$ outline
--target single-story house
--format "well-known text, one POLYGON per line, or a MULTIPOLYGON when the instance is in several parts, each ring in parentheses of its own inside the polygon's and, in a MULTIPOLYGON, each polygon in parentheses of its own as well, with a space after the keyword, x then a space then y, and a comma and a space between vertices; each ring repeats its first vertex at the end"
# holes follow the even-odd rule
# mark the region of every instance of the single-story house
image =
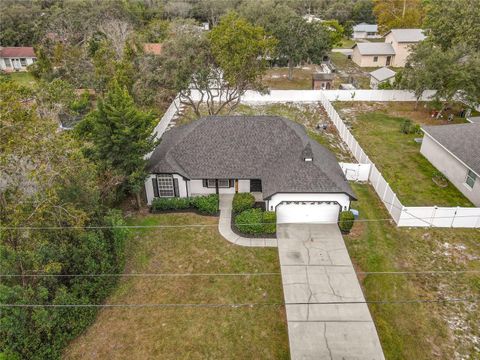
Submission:
POLYGON ((150 157, 148 167, 150 173, 145 183, 146 197, 149 205, 156 197, 188 197, 207 194, 230 194, 246 192, 254 193, 265 201, 267 210, 277 212, 278 222, 336 222, 340 211, 349 209, 351 200, 356 198, 334 154, 307 136, 304 127, 284 118, 273 116, 208 116, 182 126, 173 128, 164 134, 160 143, 150 157))
POLYGON ((353 51, 352 55, 352 59, 358 66, 363 67, 381 67, 388 66, 392 65, 394 56, 395 56, 395 51, 391 44, 387 43, 376 42, 372 43, 357 43, 352 47, 353 51))
POLYGON ((370 87, 373 89, 378 89, 378 85, 385 82, 389 82, 392 85, 395 79, 396 72, 386 67, 381 68, 373 71, 369 73, 370 77, 370 87))
POLYGON ((353 27, 353 33, 352 38, 355 39, 375 38, 379 38, 380 36, 378 33, 378 25, 374 24, 370 24, 363 22, 354 26, 353 27))
POLYGON ((480 206, 480 124, 472 123, 461 124, 430 126, 424 126, 422 129, 425 134, 422 143, 420 151, 446 178, 476 206, 480 206))
POLYGON ((392 66, 397 67, 404 67, 407 59, 411 51, 413 46, 424 40, 426 37, 424 34, 422 29, 391 29, 388 33, 384 35, 385 39, 385 43, 391 44, 395 52, 395 57, 392 66))
POLYGON ((26 71, 28 66, 32 64, 37 60, 33 47, 0 47, 0 69, 7 72, 20 71, 26 71))

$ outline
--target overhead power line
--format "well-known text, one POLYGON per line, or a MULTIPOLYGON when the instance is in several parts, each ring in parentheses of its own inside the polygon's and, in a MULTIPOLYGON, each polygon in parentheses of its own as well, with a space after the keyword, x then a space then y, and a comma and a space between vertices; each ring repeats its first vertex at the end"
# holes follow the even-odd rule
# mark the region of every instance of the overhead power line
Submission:
MULTIPOLYGON (((74 274, 54 274, 34 273, 26 271, 28 272, 25 274, 0 274, 0 277, 10 278, 23 277, 27 278, 30 277, 82 277, 211 277, 215 276, 224 277, 261 276, 280 276, 282 272, 261 272, 239 273, 106 273, 74 274)), ((358 275, 404 275, 415 274, 422 275, 445 274, 457 274, 480 273, 480 270, 423 270, 421 271, 392 271, 354 272, 358 275)))
POLYGON ((284 303, 280 302, 268 303, 183 303, 163 303, 121 304, 10 304, 0 304, 0 307, 7 308, 149 308, 222 308, 229 307, 234 308, 247 307, 270 306, 314 305, 344 305, 367 304, 375 304, 379 305, 390 304, 412 304, 445 303, 474 303, 479 302, 480 298, 453 298, 451 299, 415 299, 393 300, 351 301, 306 302, 302 302, 284 303))
MULTIPOLYGON (((201 227, 217 227, 218 223, 213 224, 193 224, 171 225, 120 225, 78 226, 4 226, 0 227, 0 231, 3 230, 70 230, 93 229, 151 229, 149 228, 158 229, 178 228, 201 227)), ((354 222, 382 222, 387 221, 392 222, 394 218, 379 218, 377 219, 358 219, 354 222)), ((457 216, 434 217, 436 219, 446 219, 469 218, 476 218, 480 215, 461 215, 457 216)), ((273 223, 241 223, 236 225, 270 225, 273 223)), ((422 218, 413 216, 411 220, 431 220, 433 217, 428 217, 422 218)), ((316 225, 327 224, 332 224, 332 222, 309 222, 308 224, 316 225)))

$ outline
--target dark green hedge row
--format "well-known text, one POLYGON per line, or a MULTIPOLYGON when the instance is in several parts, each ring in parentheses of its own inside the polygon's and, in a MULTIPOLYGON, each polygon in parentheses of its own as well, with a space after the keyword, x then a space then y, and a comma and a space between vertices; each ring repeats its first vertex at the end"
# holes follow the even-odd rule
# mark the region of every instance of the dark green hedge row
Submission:
POLYGON ((239 214, 235 218, 235 225, 240 232, 247 234, 274 234, 276 231, 276 216, 275 212, 264 212, 260 209, 248 209, 239 214))
POLYGON ((233 213, 238 214, 246 210, 253 208, 253 207, 255 203, 255 197, 250 193, 236 193, 234 196, 232 204, 233 213))
POLYGON ((199 212, 203 214, 210 215, 216 215, 219 211, 219 197, 215 193, 210 195, 193 197, 189 198, 180 198, 176 197, 170 198, 155 198, 152 202, 151 208, 153 212, 161 211, 182 210, 195 208, 199 212))

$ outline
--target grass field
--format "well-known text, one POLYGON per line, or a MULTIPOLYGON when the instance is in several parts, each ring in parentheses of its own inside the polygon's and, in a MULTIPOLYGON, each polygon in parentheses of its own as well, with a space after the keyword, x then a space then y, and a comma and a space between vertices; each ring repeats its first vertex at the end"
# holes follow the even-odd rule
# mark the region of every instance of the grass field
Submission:
MULTIPOLYGON (((345 239, 349 253, 358 271, 369 272, 376 271, 480 270, 480 231, 463 229, 414 229, 398 228, 389 222, 372 222, 357 222, 352 231, 345 239)), ((477 303, 428 303, 426 304, 373 304, 369 306, 376 324, 386 359, 392 360, 415 359, 477 359, 480 352, 480 310, 477 303)), ((371 301, 382 300, 434 299, 459 298, 478 298, 480 294, 480 274, 446 274, 437 274, 359 275, 366 298, 371 301)), ((360 217, 367 219, 380 219, 389 217, 373 189, 367 185, 352 184, 359 201, 351 206, 360 210, 360 217)))
POLYGON ((343 38, 342 40, 342 44, 339 46, 337 47, 342 48, 350 48, 356 43, 355 40, 354 40, 347 38, 343 38))
POLYGON ((8 76, 14 81, 21 85, 26 86, 32 86, 35 82, 36 81, 34 77, 28 72, 16 72, 6 75, 8 76))
POLYGON ((293 79, 291 80, 288 79, 288 67, 276 67, 269 69, 263 79, 263 83, 271 89, 296 90, 307 90, 311 89, 312 83, 312 74, 314 71, 314 66, 307 66, 303 67, 298 67, 294 68, 293 73, 293 79))
MULTIPOLYGON (((263 306, 241 307, 230 306, 217 308, 105 308, 100 311, 94 324, 81 336, 71 343, 64 353, 64 359, 254 359, 288 359, 288 340, 284 308, 280 306, 263 306)), ((218 218, 186 213, 137 216, 130 221, 129 225, 174 225, 207 224, 203 227, 148 229, 136 230, 128 243, 126 273, 198 273, 279 272, 277 249, 243 248, 229 243, 220 236, 217 229, 218 218)), ((266 276, 134 277, 121 279, 118 287, 106 303, 125 304, 198 303, 222 304, 241 303, 283 303, 282 281, 279 275, 266 276)))
POLYGON ((413 111, 413 104, 408 105, 408 111, 402 107, 407 107, 406 103, 395 105, 390 103, 383 108, 370 107, 360 104, 334 103, 335 107, 340 110, 340 115, 350 123, 352 127, 353 134, 364 150, 380 170, 402 203, 406 206, 473 206, 450 182, 444 189, 433 182, 432 178, 438 171, 420 152, 420 145, 413 140, 422 136, 422 134, 405 134, 400 131, 402 123, 408 119, 420 124, 435 121, 427 117, 425 121, 421 122, 422 111, 416 117, 400 115, 413 111))

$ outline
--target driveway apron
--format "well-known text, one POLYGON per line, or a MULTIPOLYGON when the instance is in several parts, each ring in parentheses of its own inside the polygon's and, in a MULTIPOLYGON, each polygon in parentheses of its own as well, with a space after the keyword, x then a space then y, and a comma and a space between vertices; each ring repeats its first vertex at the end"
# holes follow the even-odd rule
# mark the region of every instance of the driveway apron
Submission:
POLYGON ((384 359, 384 357, 375 326, 372 319, 364 297, 342 237, 337 224, 277 224, 277 236, 286 309, 291 359, 308 359, 384 359))

